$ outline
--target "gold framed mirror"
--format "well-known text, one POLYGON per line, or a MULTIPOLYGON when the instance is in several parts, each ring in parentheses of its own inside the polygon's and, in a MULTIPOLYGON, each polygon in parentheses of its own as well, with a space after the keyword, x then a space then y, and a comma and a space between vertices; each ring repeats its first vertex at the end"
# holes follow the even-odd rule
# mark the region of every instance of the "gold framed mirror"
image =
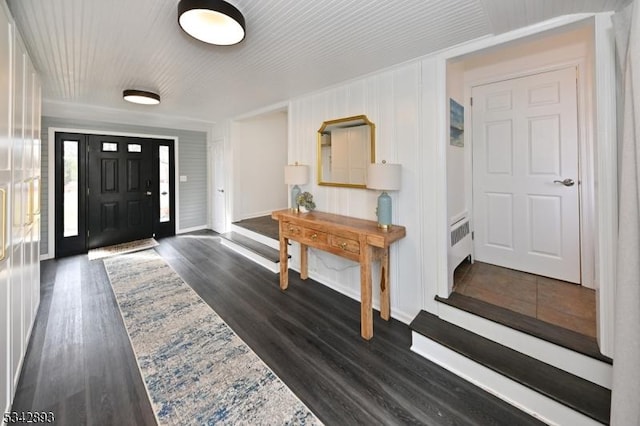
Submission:
POLYGON ((375 125, 364 115, 349 117, 325 121, 317 132, 317 161, 318 185, 359 188, 366 188, 366 176, 368 163, 375 163, 375 125))

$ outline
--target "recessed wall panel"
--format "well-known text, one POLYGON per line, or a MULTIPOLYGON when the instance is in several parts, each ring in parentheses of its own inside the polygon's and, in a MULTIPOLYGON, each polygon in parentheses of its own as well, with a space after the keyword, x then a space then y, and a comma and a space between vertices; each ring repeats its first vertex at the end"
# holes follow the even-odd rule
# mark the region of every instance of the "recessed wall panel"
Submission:
POLYGON ((558 257, 562 257, 562 209, 561 198, 558 196, 536 195, 529 195, 527 203, 528 207, 529 227, 528 231, 529 239, 529 253, 558 257))
POLYGON ((513 171, 513 141, 512 120, 504 120, 486 123, 485 128, 486 154, 486 174, 512 175, 513 171))
POLYGON ((545 116, 529 118, 528 135, 529 175, 548 175, 559 176, 561 173, 560 169, 561 159, 560 116, 556 115, 545 116))
POLYGON ((528 106, 532 107, 544 105, 556 104, 560 102, 560 88, 558 82, 553 82, 551 83, 542 85, 534 87, 528 89, 528 106))
POLYGON ((141 167, 141 163, 139 159, 127 159, 127 191, 132 192, 136 192, 141 191, 141 177, 140 173, 141 167))
POLYGON ((102 193, 113 193, 118 191, 118 160, 106 158, 101 160, 101 187, 102 193))
POLYGON ((486 215, 486 241, 488 245, 504 248, 512 250, 514 245, 513 242, 513 195, 505 193, 485 193, 487 214, 486 215))
POLYGON ((119 212, 118 203, 114 202, 109 202, 101 204, 101 232, 118 229, 118 214, 119 212))

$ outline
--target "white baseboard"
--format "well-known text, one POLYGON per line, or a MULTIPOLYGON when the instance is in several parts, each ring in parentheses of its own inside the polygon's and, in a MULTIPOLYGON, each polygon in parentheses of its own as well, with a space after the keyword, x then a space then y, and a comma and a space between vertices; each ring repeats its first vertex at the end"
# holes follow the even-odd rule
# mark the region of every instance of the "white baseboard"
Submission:
MULTIPOLYGON (((360 295, 359 291, 355 291, 336 281, 316 273, 309 271, 309 277, 315 281, 332 289, 339 293, 359 302, 360 302, 360 295)), ((393 318, 406 324, 410 324, 415 316, 400 310, 392 306, 390 316, 393 318)), ((379 309, 379 303, 375 298, 372 302, 373 309, 379 309)), ((299 272, 299 268, 295 266, 289 265, 289 268, 299 272)), ((373 289, 378 288, 374 282, 373 289)), ((375 337, 375 330, 374 335, 375 337)))
POLYGON ((454 351, 449 349, 418 333, 412 332, 412 351, 439 365, 471 383, 496 396, 521 410, 551 425, 601 425, 600 423, 564 405, 502 375, 454 351))
POLYGON ((202 225, 194 227, 177 229, 176 231, 176 235, 181 234, 197 231, 208 229, 209 229, 206 224, 204 225, 202 225))
POLYGON ((279 273, 279 264, 272 262, 265 258, 241 246, 223 238, 220 239, 222 245, 229 248, 234 251, 257 264, 265 268, 274 273, 279 273))
POLYGON ((40 261, 47 260, 55 258, 48 253, 44 253, 46 254, 40 254, 40 261))

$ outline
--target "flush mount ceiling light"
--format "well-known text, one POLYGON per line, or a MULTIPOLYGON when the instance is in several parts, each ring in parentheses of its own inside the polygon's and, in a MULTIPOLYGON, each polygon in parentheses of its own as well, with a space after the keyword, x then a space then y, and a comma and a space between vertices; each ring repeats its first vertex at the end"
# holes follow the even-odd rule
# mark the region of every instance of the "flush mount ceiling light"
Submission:
POLYGON ((139 90, 123 90, 123 96, 124 100, 134 103, 148 105, 156 105, 160 103, 160 97, 158 94, 151 92, 139 90))
POLYGON ((178 20, 179 24, 184 31, 191 36, 206 43, 218 45, 231 45, 236 44, 243 40, 245 36, 245 21, 241 12, 234 6, 222 0, 181 0, 178 5, 178 20))

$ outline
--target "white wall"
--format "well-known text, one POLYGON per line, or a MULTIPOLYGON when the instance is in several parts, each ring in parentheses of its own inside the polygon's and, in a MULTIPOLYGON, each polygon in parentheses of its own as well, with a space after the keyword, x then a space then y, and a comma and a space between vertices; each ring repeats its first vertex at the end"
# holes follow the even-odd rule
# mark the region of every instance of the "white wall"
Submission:
MULTIPOLYGON (((422 277, 420 269, 422 261, 420 256, 424 235, 421 229, 420 186, 423 169, 421 147, 425 142, 421 135, 421 63, 416 62, 347 83, 342 85, 292 100, 289 107, 290 138, 289 151, 289 160, 311 165, 311 182, 302 188, 313 193, 318 210, 372 220, 376 220, 375 211, 378 192, 363 189, 317 186, 317 131, 325 120, 364 114, 376 125, 376 162, 385 161, 402 164, 402 190, 390 194, 393 199, 393 223, 407 227, 407 236, 391 247, 391 316, 406 322, 411 321, 421 308, 422 277)), ((359 299, 360 285, 359 265, 324 252, 311 249, 309 260, 309 274, 311 278, 318 280, 347 295, 359 299)), ((374 306, 378 306, 379 295, 374 292, 374 306)), ((374 274, 374 282, 379 278, 379 274, 374 274)), ((297 254, 297 247, 291 251, 297 254)), ((294 268, 297 261, 294 257, 294 268)))
POLYGON ((276 112, 254 118, 234 122, 231 127, 233 143, 231 148, 233 153, 233 221, 270 214, 274 210, 286 208, 288 200, 286 186, 284 182, 284 167, 287 163, 288 127, 286 112, 276 112))

